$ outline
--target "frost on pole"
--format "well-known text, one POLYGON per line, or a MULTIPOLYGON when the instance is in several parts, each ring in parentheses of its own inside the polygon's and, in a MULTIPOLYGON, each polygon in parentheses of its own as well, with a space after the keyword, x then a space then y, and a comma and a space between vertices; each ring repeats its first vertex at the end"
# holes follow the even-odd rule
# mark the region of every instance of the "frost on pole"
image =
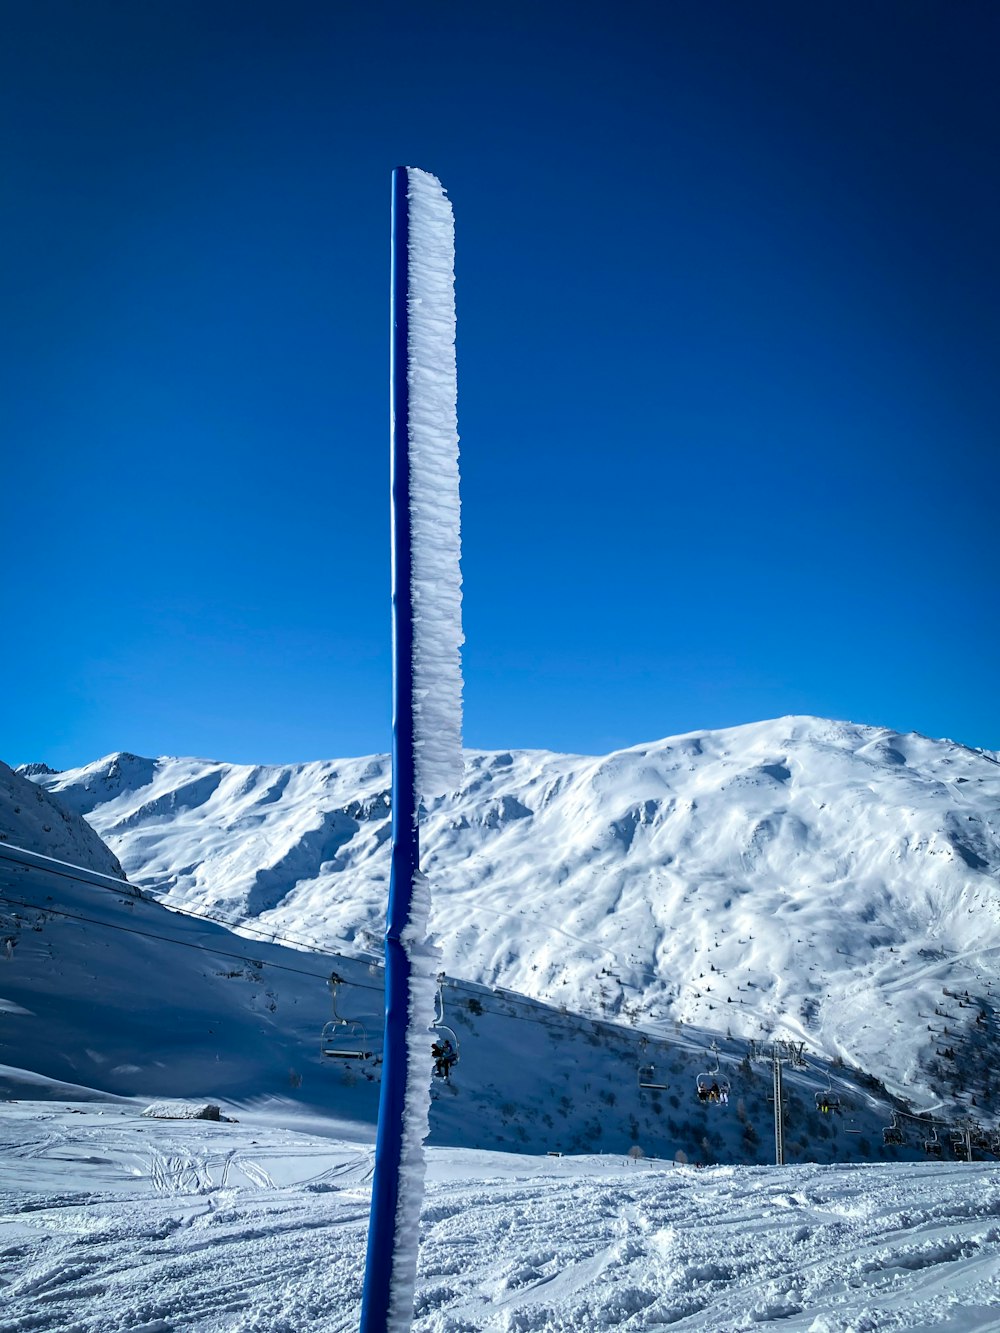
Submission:
MULTIPOLYGON (((413 784, 416 801, 458 788, 462 775, 461 729, 462 725, 460 521, 457 413, 456 325, 454 291, 454 224, 452 208, 439 181, 431 173, 407 169, 407 442, 409 481, 413 784)), ((408 922, 400 938, 411 968, 407 1008, 407 1071, 389 1320, 392 1333, 410 1328, 419 1222, 425 1167, 423 1144, 429 1129, 430 1038, 439 955, 426 941, 432 895, 427 879, 418 871, 413 875, 408 922)))
POLYGON ((431 900, 430 885, 420 871, 419 816, 421 801, 458 788, 462 777, 461 580, 454 283, 454 226, 451 206, 439 181, 427 172, 401 167, 393 176, 392 463, 393 637, 393 823, 386 933, 386 1016, 383 1070, 361 1322, 362 1333, 404 1333, 411 1325, 430 1100, 431 1040, 438 955, 427 939, 431 900))
POLYGON ((454 280, 454 223, 451 205, 437 177, 411 167, 408 171, 408 354, 406 371, 409 403, 409 436, 411 549, 411 601, 413 613, 413 703, 415 787, 418 797, 429 797, 457 789, 462 779, 461 729, 462 723, 460 530, 454 280))

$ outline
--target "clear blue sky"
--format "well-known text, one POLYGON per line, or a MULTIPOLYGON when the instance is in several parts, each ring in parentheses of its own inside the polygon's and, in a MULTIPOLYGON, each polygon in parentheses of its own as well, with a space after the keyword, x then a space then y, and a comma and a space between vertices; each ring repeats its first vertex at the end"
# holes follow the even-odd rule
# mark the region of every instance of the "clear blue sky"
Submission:
POLYGON ((982 2, 694 0, 649 4, 158 0, 7 4, 0 48, 3 119, 0 396, 3 418, 4 648, 0 670, 0 758, 70 766, 118 749, 271 763, 367 753, 390 745, 387 346, 389 178, 397 162, 430 169, 446 184, 456 211, 465 596, 466 744, 479 747, 543 747, 596 753, 673 733, 807 711, 1000 747, 998 572, 1000 6, 982 2))

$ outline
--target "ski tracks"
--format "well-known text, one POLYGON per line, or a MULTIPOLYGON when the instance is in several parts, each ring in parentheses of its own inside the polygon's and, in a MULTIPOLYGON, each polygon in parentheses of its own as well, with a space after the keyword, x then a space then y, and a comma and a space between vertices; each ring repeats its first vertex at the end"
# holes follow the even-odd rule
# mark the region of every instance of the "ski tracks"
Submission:
MULTIPOLYGON (((993 1168, 953 1163, 885 1166, 704 1169, 633 1165, 611 1158, 553 1162, 496 1155, 469 1170, 442 1156, 440 1177, 431 1171, 421 1218, 414 1333, 597 1333, 608 1328, 633 1333, 667 1327, 709 1333, 743 1333, 760 1325, 799 1333, 962 1328, 965 1333, 995 1333, 1000 1294, 1000 1182, 993 1168)), ((203 1128, 146 1123, 103 1127, 103 1142, 74 1126, 29 1162, 35 1171, 50 1170, 49 1187, 0 1192, 0 1333, 354 1333, 367 1233, 372 1150, 282 1131, 226 1126, 203 1128), (120 1164, 118 1189, 60 1189, 59 1182, 111 1179, 99 1153, 120 1164)), ((19 1132, 15 1165, 42 1142, 19 1132)))
POLYGON ((898 1192, 891 1173, 860 1170, 844 1189, 844 1176, 821 1169, 785 1173, 751 1168, 621 1173, 602 1190, 599 1181, 502 1183, 472 1198, 458 1187, 437 1189, 423 1215, 415 1333, 464 1333, 469 1329, 503 1333, 568 1333, 572 1330, 647 1330, 666 1326, 706 1333, 733 1333, 762 1325, 813 1333, 937 1327, 956 1307, 956 1279, 961 1277, 961 1309, 969 1311, 968 1330, 995 1333, 1000 1290, 1000 1199, 987 1171, 955 1170, 946 1182, 940 1173, 948 1167, 915 1172, 898 1192), (493 1256, 490 1281, 483 1282, 483 1253, 493 1256), (870 1314, 857 1323, 859 1307, 870 1314))
POLYGON ((260 1144, 245 1129, 131 1120, 127 1124, 105 1123, 92 1130, 79 1121, 33 1134, 5 1134, 3 1167, 15 1167, 16 1187, 0 1195, 0 1333, 176 1333, 251 1330, 270 1333, 307 1329, 338 1330, 339 1311, 353 1311, 359 1303, 372 1150, 279 1131, 260 1144), (111 1182, 110 1190, 38 1188, 47 1180, 63 1179, 68 1167, 78 1182, 111 1182))
POLYGON ((155 1159, 149 1196, 104 1200, 98 1209, 79 1198, 30 1212, 32 1235, 22 1229, 15 1244, 0 1247, 0 1282, 4 1283, 0 1333, 25 1333, 29 1330, 70 1330, 74 1333, 116 1333, 149 1328, 165 1333, 251 1329, 269 1333, 313 1328, 336 1329, 335 1311, 353 1309, 360 1298, 361 1264, 368 1219, 368 1197, 344 1191, 316 1192, 266 1186, 217 1188, 207 1194, 179 1192, 186 1183, 203 1186, 206 1173, 197 1164, 168 1155, 155 1159))

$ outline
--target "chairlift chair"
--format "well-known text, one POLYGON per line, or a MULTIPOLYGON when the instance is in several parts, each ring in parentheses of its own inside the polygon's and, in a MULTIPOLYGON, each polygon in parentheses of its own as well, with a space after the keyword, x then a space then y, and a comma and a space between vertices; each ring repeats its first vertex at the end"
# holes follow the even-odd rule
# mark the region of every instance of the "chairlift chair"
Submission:
POLYGON ((373 1054, 369 1044, 366 1029, 361 1022, 341 1016, 337 1008, 337 991, 344 982, 336 973, 332 973, 329 982, 333 1012, 333 1017, 325 1025, 321 1033, 320 1046, 321 1055, 325 1058, 362 1062, 371 1059, 373 1054))
POLYGON ((640 1089, 657 1090, 665 1090, 670 1086, 657 1075, 653 1064, 646 1064, 638 1066, 638 1085, 640 1089))
POLYGON ((455 1030, 444 1022, 445 1014, 443 992, 445 973, 438 973, 437 981, 438 985, 433 1029, 436 1035, 431 1049, 434 1059, 433 1076, 450 1082, 451 1069, 459 1062, 460 1044, 455 1030))
POLYGON ((842 1108, 839 1096, 832 1091, 832 1077, 828 1072, 827 1077, 827 1086, 823 1091, 815 1094, 816 1110, 822 1114, 828 1114, 840 1112, 842 1108))
POLYGON ((902 1146, 905 1141, 905 1136, 902 1128, 899 1123, 899 1119, 897 1114, 894 1110, 891 1115, 890 1125, 883 1128, 883 1141, 886 1146, 902 1146))
POLYGON ((924 1150, 929 1156, 942 1157, 942 1148, 943 1146, 938 1137, 936 1125, 931 1129, 931 1138, 924 1141, 924 1150))
POLYGON ((715 1061, 714 1068, 697 1075, 696 1082, 696 1089, 698 1100, 703 1103, 721 1105, 728 1104, 730 1085, 728 1078, 720 1073, 718 1045, 713 1041, 711 1047, 715 1061))

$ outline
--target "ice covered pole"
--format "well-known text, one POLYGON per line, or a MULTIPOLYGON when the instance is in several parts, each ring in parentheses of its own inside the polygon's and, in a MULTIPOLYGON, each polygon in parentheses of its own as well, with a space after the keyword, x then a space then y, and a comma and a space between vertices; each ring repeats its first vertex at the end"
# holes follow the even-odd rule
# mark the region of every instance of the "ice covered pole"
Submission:
POLYGON ((421 799, 457 788, 461 778, 461 596, 454 284, 454 227, 451 206, 438 179, 422 170, 400 167, 393 174, 392 200, 390 434, 391 456, 393 682, 392 833, 391 870, 385 942, 386 1017, 380 1105, 360 1333, 405 1333, 411 1326, 431 1080, 430 1028, 433 1021, 437 956, 426 940, 431 894, 419 866, 419 812, 421 799))

